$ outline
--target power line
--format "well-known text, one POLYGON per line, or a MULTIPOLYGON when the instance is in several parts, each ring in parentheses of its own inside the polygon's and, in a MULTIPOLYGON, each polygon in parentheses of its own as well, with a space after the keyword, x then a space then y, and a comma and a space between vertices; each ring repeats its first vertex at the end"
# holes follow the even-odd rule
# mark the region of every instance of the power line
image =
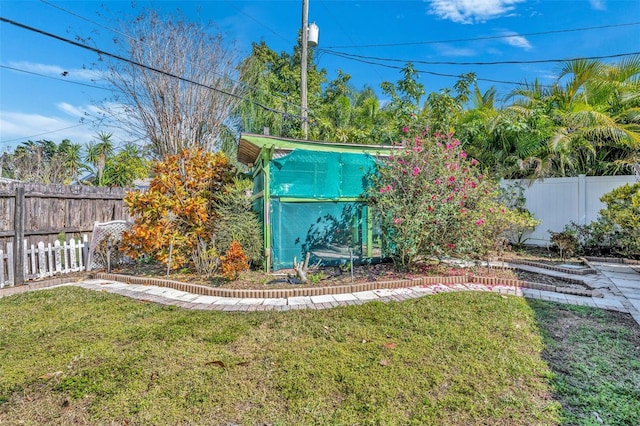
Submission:
POLYGON ((128 63, 175 79, 220 93, 241 100, 250 102, 264 110, 280 114, 287 114, 302 120, 302 117, 294 115, 269 107, 258 102, 223 90, 170 73, 157 68, 146 65, 118 55, 71 40, 65 38, 9 19, 0 16, 0 21, 55 39, 93 52, 102 55, 128 63))
POLYGON ((390 47, 433 44, 450 43, 458 42, 475 41, 508 38, 519 36, 532 36, 584 31, 619 27, 640 25, 640 22, 631 22, 629 23, 613 24, 600 26, 569 29, 555 30, 518 34, 491 36, 478 37, 470 38, 452 39, 432 41, 405 42, 397 43, 370 44, 366 45, 349 45, 327 46, 326 49, 339 48, 360 48, 383 47, 390 47))
MULTIPOLYGON (((391 69, 402 70, 405 68, 400 66, 386 64, 353 57, 358 55, 350 55, 344 54, 344 56, 337 53, 330 53, 347 59, 363 63, 387 68, 391 69)), ((423 70, 415 69, 417 73, 432 75, 440 77, 456 78, 460 78, 462 75, 449 74, 423 70)), ((523 83, 520 82, 508 81, 476 77, 475 80, 493 83, 513 85, 519 86, 523 83)), ((553 87, 551 86, 544 86, 547 87, 553 87)))
POLYGON ((55 80, 60 81, 67 83, 73 84, 80 85, 93 88, 98 89, 110 91, 116 91, 116 89, 99 86, 89 84, 66 79, 57 77, 50 76, 22 69, 1 65, 0 64, 0 68, 2 68, 10 70, 24 73, 34 75, 41 77, 55 80))
MULTIPOLYGON (((342 33, 346 35, 350 42, 354 43, 350 33, 344 29, 340 22, 338 20, 333 12, 330 7, 328 7, 325 1, 320 1, 319 3, 323 6, 326 11, 337 25, 342 32, 342 33)), ((378 73, 377 74, 377 69, 376 71, 377 75, 380 80, 383 80, 382 76, 378 73)))
MULTIPOLYGON (((135 42, 139 44, 139 40, 131 36, 116 29, 107 26, 99 22, 95 21, 69 10, 45 0, 39 0, 43 3, 71 15, 88 22, 101 28, 105 29, 135 42)), ((260 93, 282 100, 286 104, 288 104, 300 109, 300 105, 290 102, 282 97, 271 93, 267 93, 256 87, 242 81, 238 81, 226 75, 220 73, 214 72, 217 75, 228 80, 233 83, 241 85, 254 91, 260 93)), ((268 27, 249 15, 245 12, 236 8, 239 12, 244 14, 250 18, 264 26, 275 34, 283 38, 285 38, 268 27)), ((290 41, 285 39, 288 43, 290 41)), ((230 4, 234 8, 236 7, 230 4)), ((142 43, 148 45, 148 43, 142 43)))
POLYGON ((555 59, 527 60, 500 61, 484 62, 466 62, 444 61, 427 61, 407 59, 400 59, 350 54, 342 52, 332 51, 325 48, 320 49, 325 53, 345 58, 354 58, 390 62, 394 62, 411 63, 427 65, 448 65, 471 66, 504 65, 529 64, 550 63, 556 63, 569 62, 577 60, 609 59, 630 56, 640 55, 640 52, 618 53, 619 54, 582 57, 555 59))
POLYGON ((251 15, 233 5, 229 0, 225 0, 226 3, 240 13, 246 16, 275 35, 282 39, 288 43, 291 43, 291 40, 283 36, 282 35, 251 15))
POLYGON ((1 141, 0 144, 7 144, 20 141, 28 140, 42 136, 79 127, 98 122, 108 118, 112 118, 116 116, 121 115, 126 113, 126 110, 121 112, 117 113, 89 121, 83 122, 79 124, 41 133, 24 137, 1 141))

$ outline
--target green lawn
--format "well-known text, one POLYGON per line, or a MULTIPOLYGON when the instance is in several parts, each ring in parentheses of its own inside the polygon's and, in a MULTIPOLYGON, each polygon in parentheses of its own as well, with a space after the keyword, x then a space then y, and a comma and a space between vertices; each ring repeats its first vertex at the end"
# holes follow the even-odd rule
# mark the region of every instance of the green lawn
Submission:
MULTIPOLYGON (((557 305, 536 303, 533 310, 525 299, 486 293, 448 293, 401 303, 375 303, 317 311, 268 312, 246 314, 190 311, 135 301, 115 295, 69 287, 28 293, 0 299, 0 424, 174 424, 319 425, 358 424, 404 425, 453 424, 534 425, 557 424, 571 412, 557 392, 559 382, 543 357, 554 350, 547 331, 541 332, 557 305)), ((637 401, 615 418, 634 420, 640 411, 637 401)), ((608 412, 598 412, 604 420, 608 412)))

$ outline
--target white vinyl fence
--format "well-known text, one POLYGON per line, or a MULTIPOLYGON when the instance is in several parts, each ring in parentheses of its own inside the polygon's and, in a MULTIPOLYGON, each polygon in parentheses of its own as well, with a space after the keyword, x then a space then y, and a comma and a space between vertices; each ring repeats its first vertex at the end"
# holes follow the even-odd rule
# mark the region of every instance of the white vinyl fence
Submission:
MULTIPOLYGON (((82 240, 75 241, 73 238, 63 242, 55 241, 53 245, 49 242, 46 246, 43 242, 28 246, 25 239, 23 254, 24 264, 24 277, 25 281, 33 280, 72 272, 85 271, 85 267, 89 244, 87 235, 83 235, 82 240)), ((14 251, 12 243, 7 243, 5 247, 0 246, 0 288, 7 286, 13 286, 15 282, 14 278, 13 261, 14 251)))
POLYGON ((549 230, 556 232, 562 231, 570 222, 585 225, 597 220, 600 210, 607 206, 600 201, 601 196, 618 187, 636 182, 636 176, 615 176, 589 177, 582 175, 577 177, 559 178, 548 178, 540 181, 520 180, 502 180, 501 187, 516 183, 520 184, 524 189, 524 196, 526 200, 526 208, 542 223, 529 235, 529 239, 526 244, 545 246, 550 244, 549 230))

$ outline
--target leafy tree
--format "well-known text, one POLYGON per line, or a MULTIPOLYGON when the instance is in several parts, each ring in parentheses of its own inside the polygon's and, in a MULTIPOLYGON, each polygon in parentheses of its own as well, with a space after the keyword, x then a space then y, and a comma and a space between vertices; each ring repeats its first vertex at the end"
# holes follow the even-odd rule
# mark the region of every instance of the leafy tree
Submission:
POLYGON ((151 165, 140 148, 134 144, 128 143, 114 155, 106 159, 102 180, 102 184, 108 186, 126 187, 131 185, 136 180, 148 177, 151 165))
POLYGON ((11 153, 4 153, 2 157, 2 175, 14 179, 30 182, 49 184, 67 184, 77 181, 78 172, 85 168, 80 159, 80 146, 65 139, 59 145, 50 140, 28 141, 22 143, 11 153))
POLYGON ((322 95, 318 108, 312 112, 312 125, 310 129, 310 137, 317 140, 334 141, 346 143, 375 144, 381 143, 377 138, 383 125, 379 102, 372 88, 366 87, 359 91, 352 87, 349 82, 352 77, 339 70, 337 78, 328 83, 322 95))
MULTIPOLYGON (((240 80, 244 83, 245 99, 239 106, 237 113, 241 120, 240 128, 244 131, 254 133, 262 133, 264 128, 269 128, 270 134, 286 137, 301 137, 300 74, 300 66, 301 50, 297 44, 292 55, 284 51, 279 54, 269 48, 264 41, 258 43, 253 43, 251 55, 245 58, 240 66, 240 80)), ((326 71, 317 69, 313 60, 314 49, 308 49, 307 92, 309 110, 314 112, 317 108, 322 90, 321 85, 326 81, 326 71)))
POLYGON ((517 166, 504 173, 505 177, 522 177, 573 176, 578 174, 601 175, 628 173, 640 147, 640 104, 638 99, 640 67, 640 57, 636 57, 610 65, 595 60, 579 60, 566 62, 559 70, 557 80, 553 86, 545 87, 536 82, 530 85, 523 85, 508 96, 512 103, 499 113, 484 144, 487 158, 491 156, 508 159, 509 163, 517 166))
POLYGON ((605 223, 609 225, 609 230, 618 233, 617 243, 622 254, 633 257, 640 257, 640 182, 633 185, 627 184, 621 187, 615 189, 601 197, 601 201, 606 204, 606 208, 601 210, 600 214, 605 223))

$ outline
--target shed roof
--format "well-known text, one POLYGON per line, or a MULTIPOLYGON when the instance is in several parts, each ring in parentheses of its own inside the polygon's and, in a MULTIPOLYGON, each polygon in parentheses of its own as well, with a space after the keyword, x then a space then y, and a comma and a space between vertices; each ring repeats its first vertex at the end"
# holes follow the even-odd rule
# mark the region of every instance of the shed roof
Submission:
POLYGON ((238 150, 237 158, 242 164, 253 165, 260 154, 261 150, 265 147, 287 152, 296 149, 303 149, 313 151, 355 153, 364 153, 376 156, 387 155, 397 147, 386 145, 374 145, 352 144, 303 140, 252 134, 241 134, 238 150))

